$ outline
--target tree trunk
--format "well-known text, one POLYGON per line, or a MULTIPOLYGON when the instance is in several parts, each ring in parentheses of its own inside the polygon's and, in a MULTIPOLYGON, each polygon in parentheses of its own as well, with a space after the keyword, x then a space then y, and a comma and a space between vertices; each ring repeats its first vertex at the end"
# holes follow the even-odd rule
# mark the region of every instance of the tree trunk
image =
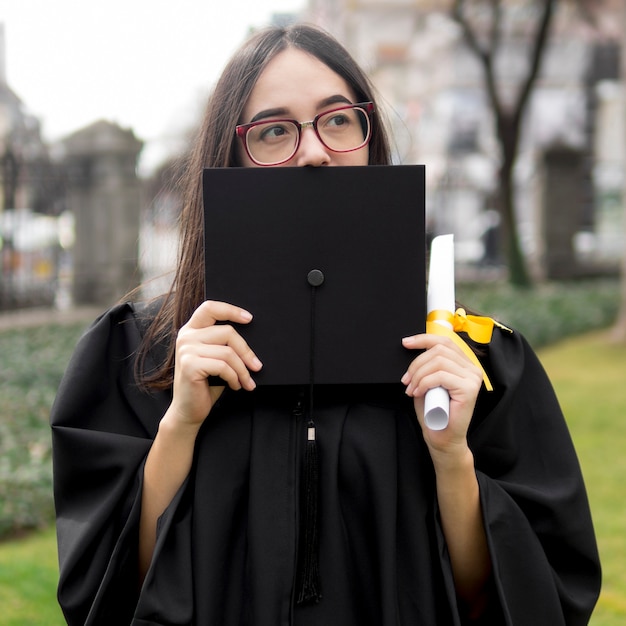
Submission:
POLYGON ((527 288, 532 285, 526 266, 525 259, 520 245, 520 241, 515 213, 514 187, 513 172, 510 164, 503 164, 498 173, 500 189, 500 211, 502 219, 502 240, 504 247, 505 257, 508 261, 509 281, 513 286, 527 288))
MULTIPOLYGON (((612 332, 613 339, 619 342, 626 343, 626 252, 622 250, 621 275, 621 303, 616 324, 612 332)), ((622 36, 621 59, 621 72, 622 103, 624 118, 626 120, 626 7, 622 7, 622 36)), ((626 132, 622 136, 623 147, 622 152, 624 180, 622 188, 622 220, 623 218, 622 230, 626 242, 626 132)))
POLYGON ((525 288, 531 287, 532 283, 528 272, 525 258, 521 247, 516 216, 516 207, 514 169, 520 132, 520 122, 519 113, 515 115, 508 115, 501 113, 497 123, 497 132, 502 151, 502 162, 498 172, 500 206, 499 210, 502 218, 502 239, 509 272, 509 281, 512 285, 525 288))

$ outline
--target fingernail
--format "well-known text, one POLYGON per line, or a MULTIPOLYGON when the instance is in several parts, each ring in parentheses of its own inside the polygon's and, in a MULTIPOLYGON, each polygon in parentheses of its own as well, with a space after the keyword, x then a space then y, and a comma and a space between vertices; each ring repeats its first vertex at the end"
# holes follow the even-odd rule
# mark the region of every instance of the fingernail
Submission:
POLYGON ((245 320, 250 321, 252 318, 253 317, 251 313, 245 310, 241 310, 240 312, 241 318, 245 320))
POLYGON ((257 369, 263 368, 262 367, 262 363, 257 357, 254 357, 253 361, 252 359, 252 366, 257 369))
POLYGON ((410 380, 409 373, 407 372, 402 376, 401 381, 402 383, 406 385, 409 381, 410 380))
POLYGON ((414 339, 414 337, 413 336, 410 336, 402 338, 402 343, 405 344, 411 344, 414 339))

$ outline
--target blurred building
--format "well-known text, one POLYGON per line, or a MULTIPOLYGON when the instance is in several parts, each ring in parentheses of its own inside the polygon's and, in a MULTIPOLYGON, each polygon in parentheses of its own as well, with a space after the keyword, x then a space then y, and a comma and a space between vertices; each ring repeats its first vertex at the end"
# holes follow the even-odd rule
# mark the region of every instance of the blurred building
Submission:
POLYGON ((6 82, 4 27, 0 26, 0 309, 53 304, 110 304, 136 286, 141 278, 138 268, 139 217, 141 209, 141 184, 137 176, 137 159, 143 145, 130 130, 105 121, 99 121, 75 132, 54 146, 54 159, 41 136, 40 124, 6 82))
MULTIPOLYGON (((309 0, 309 19, 330 31, 342 41, 364 67, 382 95, 396 143, 394 156, 397 162, 427 164, 427 211, 430 230, 435 234, 454 232, 458 260, 469 263, 496 262, 490 242, 497 227, 497 214, 492 210, 499 153, 492 114, 487 100, 481 65, 467 46, 457 23, 450 17, 451 0, 309 0)), ((556 162, 554 158, 544 159, 545 153, 568 151, 563 163, 556 161, 557 168, 570 167, 569 172, 550 179, 554 185, 565 179, 577 187, 577 206, 571 208, 570 219, 576 222, 574 241, 566 244, 587 253, 591 244, 597 250, 608 250, 602 241, 607 229, 594 211, 595 183, 606 189, 607 168, 600 164, 615 157, 615 134, 603 135, 609 116, 617 114, 615 75, 607 84, 597 73, 598 47, 616 46, 599 38, 600 27, 582 20, 577 3, 559 3, 557 7, 546 51, 526 117, 515 172, 519 224, 523 248, 536 268, 544 262, 546 251, 541 211, 547 211, 544 203, 555 200, 545 195, 546 169, 556 162), (572 152, 578 154, 578 160, 571 160, 572 152)), ((510 101, 527 69, 529 54, 529 35, 537 16, 530 3, 512 0, 503 4, 504 38, 496 62, 499 92, 510 101)), ((480 3, 471 3, 477 23, 487 32, 490 23, 486 15, 480 15, 480 3)), ((613 20, 620 8, 620 2, 608 2, 604 10, 613 12, 613 20)), ((486 12, 490 3, 482 3, 486 12)))
MULTIPOLYGON (((40 124, 6 82, 3 27, 0 23, 0 308, 58 297, 59 271, 65 283, 79 276, 73 294, 79 301, 113 300, 143 276, 157 277, 170 270, 175 258, 175 219, 180 204, 173 191, 154 190, 140 199, 135 165, 141 144, 129 130, 101 121, 70 136, 61 146, 64 156, 53 160, 41 137, 40 124), (80 239, 73 252, 83 250, 83 261, 73 267, 66 247, 71 241, 75 216, 80 239), (144 208, 139 236, 135 228, 140 204, 144 208), (98 282, 106 273, 116 285, 98 282), (106 264, 113 257, 119 262, 116 268, 106 264)), ((321 25, 343 42, 369 74, 378 89, 394 140, 394 161, 427 164, 427 217, 430 234, 455 233, 457 259, 465 266, 500 269, 502 263, 497 246, 499 222, 494 200, 499 151, 480 64, 468 48, 458 25, 450 16, 451 0, 309 0, 302 15, 276 14, 271 21, 282 25, 302 18, 321 25)), ((581 19, 576 2, 559 2, 543 64, 529 106, 515 170, 518 215, 523 247, 529 259, 550 276, 563 276, 578 258, 591 265, 613 267, 623 253, 622 200, 624 181, 624 96, 619 74, 619 18, 621 0, 601 0, 603 12, 595 26, 581 19)), ((524 0, 506 0, 504 44, 497 61, 499 91, 509 98, 515 93, 528 61, 528 41, 536 16, 524 0)), ((489 23, 479 10, 490 2, 470 2, 485 33, 489 23)), ((156 292, 166 288, 171 277, 153 282, 156 292)))
POLYGON ((53 231, 56 227, 51 215, 59 215, 64 209, 62 182, 58 169, 51 160, 48 148, 42 139, 39 120, 29 112, 25 105, 6 82, 4 25, 0 24, 0 309, 26 303, 41 304, 53 300, 58 239, 53 231))

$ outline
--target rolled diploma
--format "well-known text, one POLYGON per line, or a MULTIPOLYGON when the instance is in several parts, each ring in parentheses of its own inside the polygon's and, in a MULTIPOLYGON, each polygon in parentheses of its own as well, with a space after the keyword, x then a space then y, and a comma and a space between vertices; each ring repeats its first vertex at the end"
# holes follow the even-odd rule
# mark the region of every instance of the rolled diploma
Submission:
MULTIPOLYGON (((429 277, 427 293, 427 312, 438 310, 450 311, 453 315, 455 308, 454 246, 453 234, 435 237, 432 242, 429 269, 429 277)), ((441 386, 428 390, 425 396, 424 417, 426 426, 433 430, 442 430, 447 427, 449 419, 450 398, 447 390, 441 386)), ((443 320, 437 320, 434 322, 452 329, 452 325, 448 322, 443 320)))

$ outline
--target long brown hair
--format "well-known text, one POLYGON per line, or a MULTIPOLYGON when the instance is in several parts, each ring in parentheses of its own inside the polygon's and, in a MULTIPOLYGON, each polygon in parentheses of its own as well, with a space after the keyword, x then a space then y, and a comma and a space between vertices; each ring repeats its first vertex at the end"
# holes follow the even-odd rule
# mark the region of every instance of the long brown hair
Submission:
MULTIPOLYGON (((183 164, 178 184, 182 199, 182 209, 179 222, 180 236, 177 268, 171 288, 149 328, 139 349, 137 374, 138 382, 146 388, 161 389, 169 387, 173 380, 175 345, 174 337, 204 299, 204 282, 202 170, 206 167, 239 167, 236 145, 235 126, 241 122, 242 111, 262 71, 278 53, 289 47, 297 48, 316 57, 345 80, 355 93, 357 101, 375 101, 374 90, 368 78, 343 46, 324 31, 314 26, 300 24, 287 27, 272 27, 259 31, 244 43, 227 64, 208 101, 201 126, 189 155, 183 164), (149 375, 145 371, 145 360, 150 347, 156 343, 166 344, 167 357, 149 375)), ((372 135, 369 146, 369 165, 383 165, 391 163, 389 140, 377 111, 372 119, 372 135)))

